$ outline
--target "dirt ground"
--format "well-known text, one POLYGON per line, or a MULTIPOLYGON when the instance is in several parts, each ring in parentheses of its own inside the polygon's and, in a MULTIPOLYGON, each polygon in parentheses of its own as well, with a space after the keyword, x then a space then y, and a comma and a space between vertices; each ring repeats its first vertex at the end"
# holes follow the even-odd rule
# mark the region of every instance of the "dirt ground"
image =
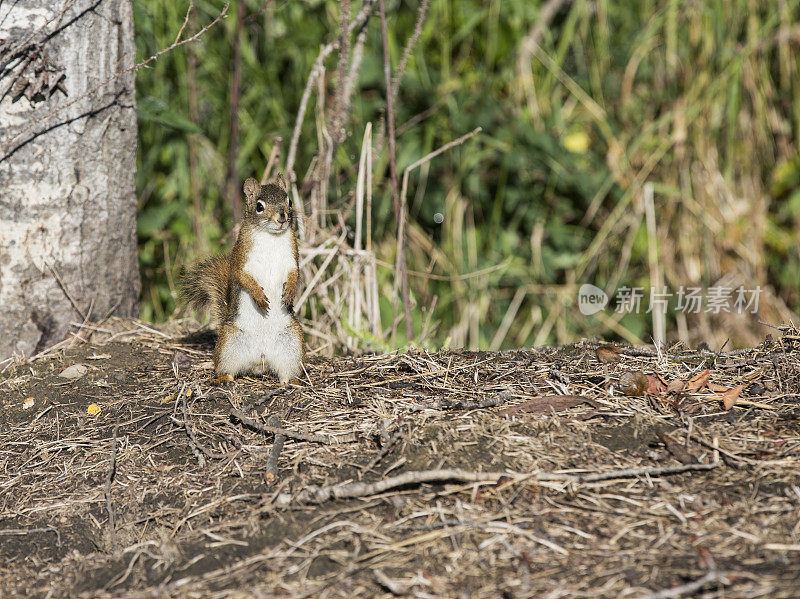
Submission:
POLYGON ((87 342, 68 341, 29 362, 0 365, 0 591, 2 597, 611 597, 800 597, 800 335, 786 327, 752 350, 726 353, 675 351, 659 356, 644 348, 624 348, 607 363, 592 340, 568 347, 506 352, 427 351, 309 360, 306 376, 283 387, 268 376, 216 387, 211 380, 212 334, 188 332, 177 323, 158 329, 133 321, 114 320, 81 332, 87 342), (644 380, 645 388, 620 394, 620 381, 644 380))

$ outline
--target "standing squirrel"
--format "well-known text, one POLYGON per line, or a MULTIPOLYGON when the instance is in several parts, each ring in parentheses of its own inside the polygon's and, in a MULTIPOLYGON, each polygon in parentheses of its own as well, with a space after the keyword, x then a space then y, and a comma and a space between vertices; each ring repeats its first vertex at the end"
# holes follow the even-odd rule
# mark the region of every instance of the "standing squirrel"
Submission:
POLYGON ((182 279, 182 291, 189 304, 199 310, 210 306, 219 325, 218 336, 213 356, 215 372, 219 380, 229 382, 240 373, 262 374, 268 369, 274 371, 282 384, 301 374, 305 353, 303 333, 293 307, 299 276, 297 241, 293 229, 297 216, 291 205, 286 183, 281 173, 275 179, 263 186, 251 177, 244 182, 245 208, 238 236, 230 254, 214 256, 195 264, 182 279))

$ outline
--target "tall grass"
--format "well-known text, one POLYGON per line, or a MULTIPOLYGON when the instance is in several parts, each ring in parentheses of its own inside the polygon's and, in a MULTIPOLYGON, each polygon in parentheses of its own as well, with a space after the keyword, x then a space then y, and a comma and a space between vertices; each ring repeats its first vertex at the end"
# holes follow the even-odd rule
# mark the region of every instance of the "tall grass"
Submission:
MULTIPOLYGON (((408 196, 407 254, 415 341, 435 346, 500 348, 568 341, 585 336, 650 340, 650 314, 617 314, 611 309, 586 318, 576 309, 577 286, 588 281, 612 293, 622 285, 650 287, 647 247, 657 241, 659 265, 669 287, 692 286, 763 287, 758 316, 667 313, 667 337, 670 341, 751 344, 763 333, 757 319, 778 323, 800 310, 800 159, 796 145, 800 128, 799 5, 782 0, 588 2, 460 1, 432 0, 419 41, 400 86, 397 105, 399 171, 439 146, 481 125, 483 133, 412 172, 408 196), (643 189, 653 184, 656 240, 649 239, 644 220, 643 189), (540 13, 552 20, 541 28, 540 13)), ((175 280, 181 267, 198 255, 226 247, 233 223, 225 196, 230 122, 228 97, 236 19, 231 17, 192 46, 163 56, 154 68, 137 74, 140 138, 138 171, 140 252, 144 279, 143 317, 160 321, 176 311, 175 280)), ((238 157, 239 179, 261 174, 277 138, 289 139, 305 82, 321 43, 335 39, 341 18, 337 2, 244 2, 232 2, 231 11, 246 10, 242 49, 242 87, 238 157)), ((325 223, 346 222, 344 243, 352 245, 355 231, 355 192, 365 124, 374 123, 373 200, 368 219, 374 246, 381 326, 367 330, 354 328, 352 311, 341 310, 341 323, 318 322, 337 339, 327 349, 391 347, 395 300, 394 269, 396 242, 388 179, 388 154, 381 129, 384 103, 380 33, 376 17, 368 23, 366 49, 344 141, 333 158, 325 223)), ((185 3, 135 2, 138 49, 143 56, 172 42, 186 11, 185 3)), ((335 92, 336 53, 329 57, 321 98, 313 100, 304 123, 295 171, 300 179, 318 149, 321 109, 335 92)), ((417 2, 388 2, 389 42, 394 65, 414 27, 417 2)), ((191 25, 196 29, 219 13, 221 2, 199 2, 191 25)), ((309 304, 303 314, 312 328, 322 309, 309 304)), ((338 292, 329 301, 336 310, 348 301, 338 292)), ((399 326, 394 345, 408 342, 399 326)))

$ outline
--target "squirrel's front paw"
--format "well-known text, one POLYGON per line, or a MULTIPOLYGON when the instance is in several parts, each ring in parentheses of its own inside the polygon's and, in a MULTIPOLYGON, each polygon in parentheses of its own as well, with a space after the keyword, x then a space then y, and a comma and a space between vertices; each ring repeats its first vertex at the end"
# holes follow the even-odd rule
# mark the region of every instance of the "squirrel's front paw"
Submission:
POLYGON ((268 299, 262 289, 258 297, 253 298, 259 308, 266 312, 269 310, 269 303, 268 299))
POLYGON ((292 294, 287 293, 287 286, 284 282, 282 290, 282 303, 286 308, 291 310, 293 307, 293 299, 292 294))

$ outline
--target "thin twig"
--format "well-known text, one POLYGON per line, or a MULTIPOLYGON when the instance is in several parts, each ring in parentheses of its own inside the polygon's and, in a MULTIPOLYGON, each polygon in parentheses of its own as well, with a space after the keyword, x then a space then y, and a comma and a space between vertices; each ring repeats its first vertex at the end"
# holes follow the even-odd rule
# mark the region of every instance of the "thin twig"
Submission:
POLYGON ((238 420, 244 425, 259 432, 276 435, 280 434, 292 439, 328 445, 355 442, 359 439, 356 432, 338 436, 326 435, 317 435, 296 431, 292 431, 284 428, 261 424, 245 416, 241 411, 234 409, 230 411, 230 416, 238 420))
POLYGON ((185 382, 179 393, 181 400, 184 429, 188 436, 191 448, 193 453, 198 460, 198 464, 201 469, 205 467, 206 461, 202 451, 200 450, 193 432, 189 424, 186 403, 186 399, 183 393, 185 386, 185 382))
MULTIPOLYGON (((413 336, 408 289, 408 272, 406 267, 405 246, 405 226, 407 218, 407 205, 406 196, 410 171, 438 156, 453 147, 459 145, 481 131, 482 127, 478 127, 472 131, 440 147, 413 163, 404 170, 399 210, 395 212, 398 216, 397 226, 397 252, 395 268, 396 274, 394 289, 396 294, 398 285, 402 286, 402 295, 406 325, 407 341, 411 341, 413 336)), ((390 165, 394 166, 394 132, 390 130, 390 165)), ((392 184, 393 194, 397 193, 397 185, 396 172, 392 168, 392 184)), ((393 118, 388 118, 388 124, 393 127, 393 118)), ((387 112, 391 105, 387 97, 387 112)))
POLYGON ((708 584, 713 583, 724 583, 723 577, 715 568, 700 578, 688 583, 639 597, 639 599, 671 599, 688 595, 692 595, 708 584))
MULTIPOLYGON (((267 484, 273 484, 277 477, 278 469, 277 462, 287 436, 281 433, 275 433, 274 438, 273 445, 268 456, 265 476, 267 484)), ((272 415, 268 420, 268 425, 274 428, 279 428, 280 424, 280 420, 277 415, 272 415)))
POLYGON ((420 166, 454 147, 463 143, 483 130, 480 126, 460 137, 445 144, 416 161, 404 169, 401 193, 401 201, 405 201, 407 190, 409 173, 420 166))
MULTIPOLYGON (((292 183, 296 181, 294 166, 299 139, 310 95, 314 82, 322 71, 324 61, 333 51, 339 48, 341 38, 337 37, 334 41, 322 47, 319 54, 312 67, 303 92, 297 114, 287 156, 286 173, 292 183)), ((365 0, 358 14, 349 25, 348 34, 363 26, 368 19, 374 6, 375 0, 365 0)))
MULTIPOLYGON (((46 30, 53 21, 57 20, 54 30, 58 29, 67 11, 75 4, 76 0, 66 0, 60 12, 55 14, 38 28, 33 31, 27 38, 4 52, 9 58, 0 67, 0 72, 8 72, 13 69, 6 69, 10 62, 14 59, 22 52, 32 45, 34 46, 41 43, 41 41, 31 43, 34 37, 46 30)), ((50 37, 53 33, 48 31, 45 37, 50 37)), ((11 8, 5 17, 12 13, 11 8)))
POLYGON ((61 547, 61 538, 58 529, 51 527, 43 527, 39 528, 17 529, 0 529, 0 536, 7 535, 23 535, 50 532, 54 532, 57 537, 57 545, 61 547))
POLYGON ((407 41, 401 60, 397 68, 392 82, 393 104, 396 102, 401 80, 411 54, 420 36, 427 12, 430 0, 422 0, 418 9, 417 19, 415 23, 414 31, 407 41))
POLYGON ((51 265, 49 263, 45 263, 53 275, 57 282, 59 286, 73 307, 81 317, 85 324, 88 320, 86 314, 80 309, 75 301, 67 289, 67 288, 56 269, 51 265))
POLYGON ((540 481, 563 482, 577 484, 610 480, 620 478, 633 478, 643 476, 658 476, 698 470, 709 470, 720 466, 719 462, 705 464, 692 464, 645 468, 634 468, 609 471, 586 475, 577 475, 541 472, 524 473, 502 472, 475 472, 458 469, 445 469, 425 471, 411 471, 371 483, 357 482, 322 487, 308 486, 293 499, 285 494, 276 499, 279 505, 321 503, 330 500, 363 497, 382 493, 395 488, 431 482, 458 481, 463 482, 497 482, 504 478, 511 479, 511 482, 540 481))
MULTIPOLYGON (((390 58, 384 0, 379 0, 379 11, 380 17, 384 67, 384 77, 386 89, 386 121, 389 144, 390 166, 390 175, 392 195, 392 203, 398 240, 404 237, 403 219, 400 207, 396 160, 396 140, 393 101, 394 95, 391 74, 390 58)), ((404 245, 401 240, 397 245, 396 271, 395 276, 401 288, 406 334, 406 340, 409 344, 413 339, 413 324, 411 315, 410 302, 404 245)), ((397 328, 393 325, 392 330, 393 338, 397 328)), ((397 323, 397 317, 393 321, 397 323)))
POLYGON ((275 165, 279 160, 282 141, 283 141, 281 137, 277 137, 274 141, 266 166, 261 179, 261 184, 264 185, 268 182, 270 176, 275 165))
MULTIPOLYGON (((186 19, 180 30, 175 42, 144 60, 132 66, 115 73, 86 92, 71 101, 56 107, 48 113, 30 121, 26 126, 7 140, 6 148, 15 140, 32 129, 37 124, 46 118, 51 117, 91 95, 112 81, 126 74, 134 71, 156 60, 164 54, 176 48, 196 40, 226 16, 230 4, 226 2, 220 14, 212 21, 191 37, 178 41, 188 19, 192 5, 188 8, 186 19)), ((6 152, 0 159, 0 163, 9 156, 11 152, 6 152)))
POLYGON ((426 409, 453 409, 466 410, 479 409, 498 406, 506 402, 514 396, 509 391, 504 391, 491 397, 481 400, 455 400, 444 398, 418 406, 413 406, 410 411, 420 411, 426 409))
POLYGON ((181 403, 183 419, 183 425, 189 439, 192 451, 197 458, 200 469, 205 468, 206 462, 205 457, 212 459, 224 459, 230 456, 234 452, 227 452, 223 453, 211 451, 206 448, 197 440, 196 436, 189 423, 186 396, 184 389, 187 383, 184 383, 179 394, 181 398, 181 403))
POLYGON ((105 481, 105 498, 108 515, 108 526, 110 545, 112 549, 116 546, 115 527, 115 513, 111 493, 111 487, 116 471, 117 439, 118 431, 118 425, 115 425, 113 430, 112 443, 112 450, 110 462, 105 481))
POLYGON ((390 452, 391 452, 401 439, 410 433, 410 424, 408 428, 406 426, 400 425, 394 433, 387 439, 385 441, 379 453, 369 464, 362 468, 363 472, 369 471, 376 465, 390 452))
POLYGON ((230 87, 229 108, 230 121, 229 126, 228 171, 228 182, 227 199, 235 222, 239 222, 242 215, 242 206, 240 199, 237 163, 239 144, 239 106, 241 94, 241 73, 242 61, 241 44, 244 26, 244 17, 248 4, 240 1, 237 5, 236 24, 233 43, 233 70, 230 87))

